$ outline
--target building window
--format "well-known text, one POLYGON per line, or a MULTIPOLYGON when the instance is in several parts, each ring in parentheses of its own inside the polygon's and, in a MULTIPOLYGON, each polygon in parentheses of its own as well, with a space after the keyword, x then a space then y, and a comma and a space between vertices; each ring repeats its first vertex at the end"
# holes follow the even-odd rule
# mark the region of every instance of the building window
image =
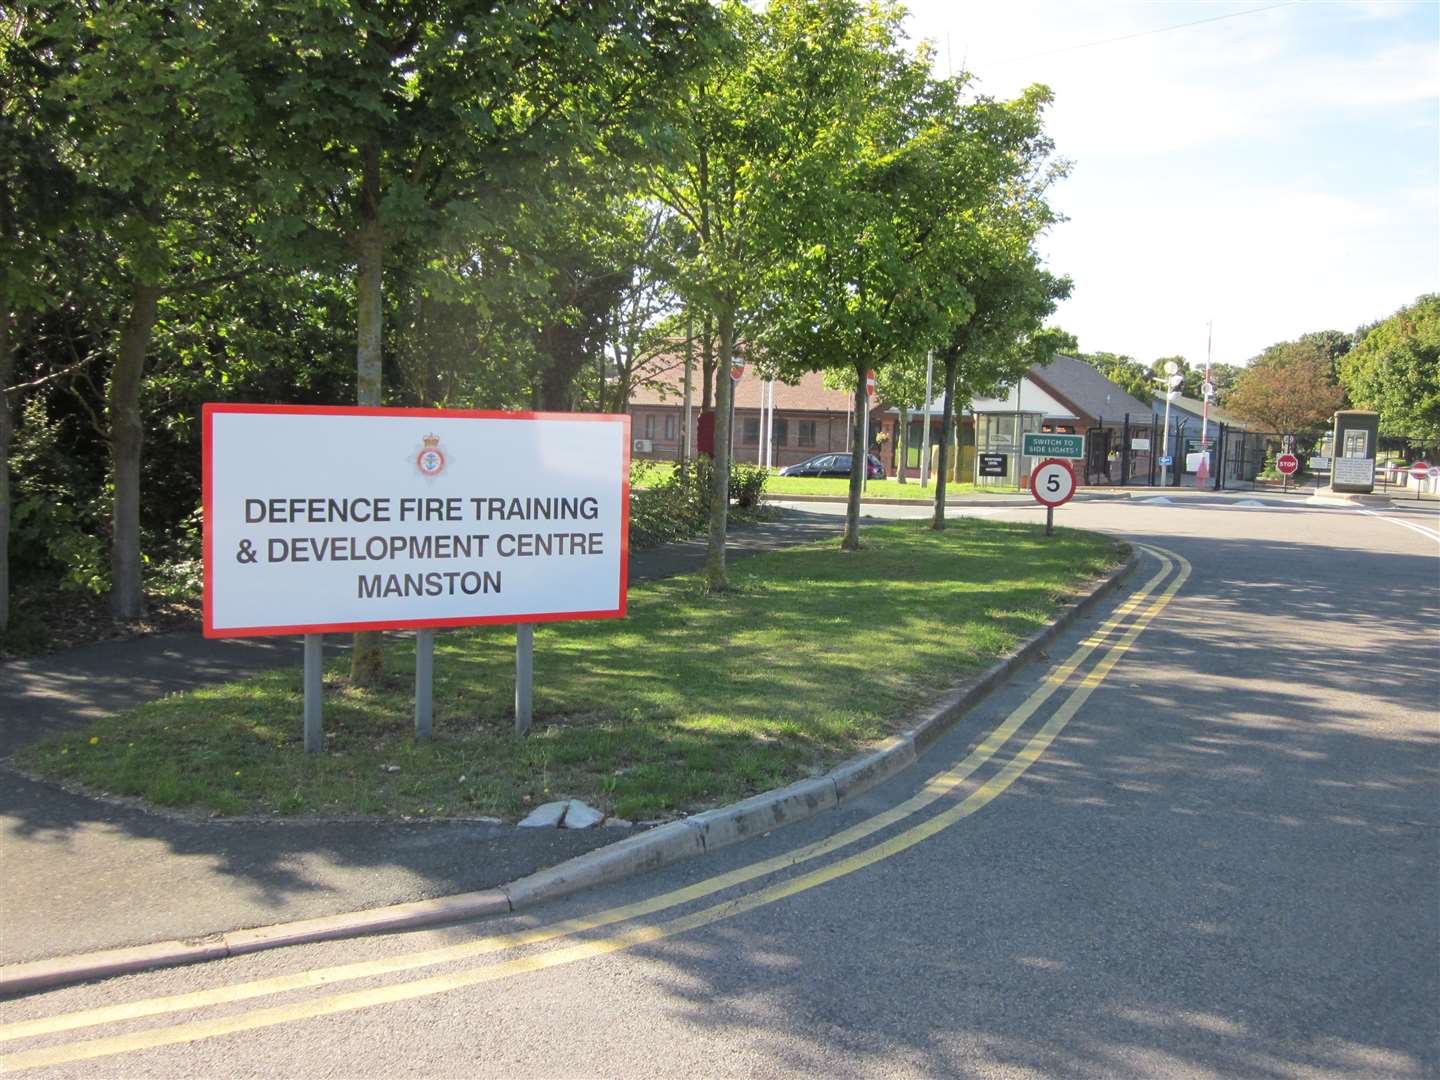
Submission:
POLYGON ((758 417, 745 417, 743 426, 742 443, 749 445, 758 445, 760 430, 760 422, 758 417))
POLYGON ((645 438, 649 439, 653 439, 655 434, 655 416, 653 413, 645 414, 644 423, 645 438))
POLYGON ((666 415, 664 427, 665 435, 665 440, 674 441, 676 434, 676 417, 673 415, 666 415))
POLYGON ((800 447, 814 447, 816 443, 816 421, 810 421, 802 420, 797 422, 797 442, 800 447))
POLYGON ((788 421, 784 418, 774 418, 772 422, 772 445, 777 446, 782 446, 786 445, 788 436, 788 421))

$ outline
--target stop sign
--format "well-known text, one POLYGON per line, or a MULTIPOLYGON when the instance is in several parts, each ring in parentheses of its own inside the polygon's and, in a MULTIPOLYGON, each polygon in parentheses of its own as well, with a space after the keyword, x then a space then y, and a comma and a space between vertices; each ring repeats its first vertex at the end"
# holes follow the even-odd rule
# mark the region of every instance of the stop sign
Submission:
POLYGON ((875 397, 876 389, 876 380, 874 370, 869 370, 866 376, 866 399, 875 397))
POLYGON ((1427 462, 1422 461, 1414 463, 1410 467, 1410 472, 1412 477, 1418 482, 1429 478, 1431 466, 1427 462))
POLYGON ((1293 474, 1298 470, 1299 464, 1298 457, 1292 453, 1283 453, 1276 458, 1276 469, 1284 475, 1288 476, 1293 474))

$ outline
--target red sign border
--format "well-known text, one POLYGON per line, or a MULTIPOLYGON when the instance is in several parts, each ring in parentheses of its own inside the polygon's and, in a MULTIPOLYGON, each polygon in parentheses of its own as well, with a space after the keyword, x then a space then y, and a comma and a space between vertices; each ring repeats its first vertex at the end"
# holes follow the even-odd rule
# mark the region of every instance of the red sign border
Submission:
POLYGON ((1406 470, 1412 479, 1416 480, 1417 482, 1430 479, 1430 472, 1435 466, 1424 460, 1410 464, 1406 470))
POLYGON ((227 403, 203 403, 202 408, 202 479, 203 637, 208 638, 232 638, 381 630, 394 630, 624 618, 628 604, 629 506, 629 483, 631 459, 631 416, 624 414, 370 407, 364 406, 315 406, 227 403), (395 621, 302 624, 253 627, 215 627, 213 615, 213 483, 212 434, 213 416, 225 413, 371 416, 426 418, 467 418, 524 421, 622 422, 624 434, 621 488, 620 553, 617 608, 600 610, 395 621))
POLYGON ((1073 497, 1078 486, 1073 466, 1065 459, 1050 458, 1042 461, 1032 468, 1030 475, 1030 487, 1032 495, 1037 502, 1052 509, 1065 504, 1073 497), (1071 488, 1068 494, 1062 499, 1053 502, 1042 497, 1039 493, 1034 481, 1035 474, 1045 467, 1052 464, 1062 466, 1071 477, 1071 488))
POLYGON ((1292 452, 1286 452, 1276 456, 1276 470, 1284 476, 1292 476, 1299 472, 1300 466, 1300 460, 1298 455, 1292 452), (1289 458, 1295 462, 1294 468, 1288 471, 1281 468, 1280 463, 1283 458, 1289 458))

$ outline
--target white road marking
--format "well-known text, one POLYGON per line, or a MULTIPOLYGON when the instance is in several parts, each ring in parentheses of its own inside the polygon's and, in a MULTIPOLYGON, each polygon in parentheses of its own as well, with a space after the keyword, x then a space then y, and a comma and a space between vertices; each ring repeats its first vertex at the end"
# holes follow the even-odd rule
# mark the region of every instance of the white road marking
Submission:
POLYGON ((1358 509, 1358 512, 1385 521, 1401 526, 1433 540, 1440 541, 1440 531, 1399 519, 1385 516, 1370 510, 1358 509))

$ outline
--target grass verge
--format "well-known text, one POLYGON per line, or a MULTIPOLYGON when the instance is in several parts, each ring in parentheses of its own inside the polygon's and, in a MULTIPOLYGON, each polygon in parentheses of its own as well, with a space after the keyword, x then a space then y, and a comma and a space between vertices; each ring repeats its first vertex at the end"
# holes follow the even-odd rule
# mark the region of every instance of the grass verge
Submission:
POLYGON ((961 519, 940 534, 908 521, 867 527, 862 551, 844 554, 828 542, 748 558, 732 567, 733 593, 709 596, 692 576, 633 587, 626 620, 544 624, 535 633, 536 730, 525 740, 512 736, 513 632, 500 628, 443 633, 436 641, 434 738, 420 745, 411 738, 413 650, 408 638, 388 648, 389 682, 377 691, 350 688, 339 663, 326 672, 325 753, 301 753, 301 675, 293 669, 170 697, 29 747, 17 757, 23 768, 90 788, 218 814, 449 816, 495 815, 508 819, 547 799, 577 796, 621 817, 648 818, 725 803, 820 770, 906 723, 915 706, 1001 655, 1052 618, 1058 602, 1119 560, 1119 546, 1097 535, 1061 529, 1048 541, 1035 526, 961 519))

